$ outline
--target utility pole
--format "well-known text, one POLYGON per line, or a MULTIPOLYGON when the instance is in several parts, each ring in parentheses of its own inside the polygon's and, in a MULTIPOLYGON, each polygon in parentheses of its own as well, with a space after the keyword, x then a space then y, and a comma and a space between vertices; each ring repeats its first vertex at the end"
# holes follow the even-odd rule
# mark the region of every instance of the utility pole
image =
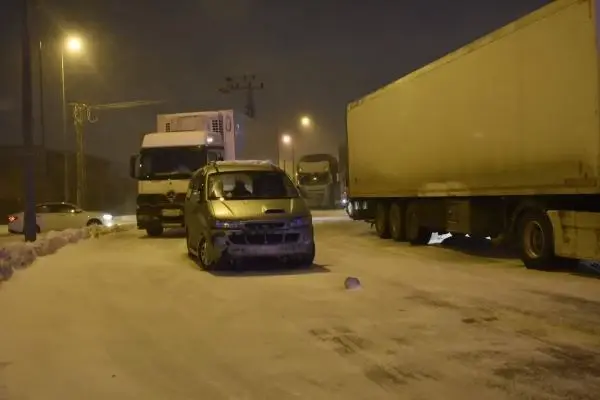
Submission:
MULTIPOLYGON (((39 72, 39 114, 40 144, 42 155, 42 166, 44 169, 44 175, 46 179, 44 183, 44 188, 46 188, 48 175, 47 162, 46 133, 45 121, 44 84, 43 61, 43 44, 41 40, 39 42, 39 52, 38 56, 39 72)), ((47 197, 47 190, 45 194, 47 197)))
POLYGON ((90 105, 83 103, 70 103, 73 111, 73 118, 76 137, 76 202, 79 207, 84 207, 86 199, 86 175, 84 137, 84 128, 86 123, 97 123, 98 117, 93 113, 99 110, 122 109, 133 108, 163 103, 160 101, 133 101, 131 102, 125 102, 96 105, 90 105))
POLYGON ((23 178, 24 184, 25 203, 24 216, 24 228, 25 240, 29 242, 37 240, 35 185, 35 161, 36 163, 33 135, 33 105, 32 80, 30 20, 30 13, 31 7, 30 0, 22 0, 22 25, 21 23, 22 34, 22 125, 24 152, 24 174, 23 178))
POLYGON ((85 122, 95 123, 97 120, 92 117, 90 109, 88 105, 81 103, 75 103, 73 106, 73 117, 76 136, 76 202, 79 207, 83 207, 86 182, 85 173, 85 163, 83 131, 85 122))
POLYGON ((245 75, 234 77, 229 76, 225 78, 225 85, 218 90, 222 93, 227 94, 236 91, 246 91, 246 103, 245 112, 248 117, 255 118, 256 114, 256 110, 254 96, 254 91, 264 89, 264 83, 256 80, 256 74, 245 74, 245 75))

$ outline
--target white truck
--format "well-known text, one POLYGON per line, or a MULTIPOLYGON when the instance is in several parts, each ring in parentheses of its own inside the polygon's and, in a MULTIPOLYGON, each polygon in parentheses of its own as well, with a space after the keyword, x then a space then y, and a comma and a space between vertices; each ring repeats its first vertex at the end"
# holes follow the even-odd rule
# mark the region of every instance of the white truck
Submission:
POLYGON ((379 237, 419 244, 427 244, 433 232, 502 237, 519 246, 523 263, 530 268, 545 269, 582 259, 600 260, 600 157, 599 0, 558 0, 348 105, 347 110, 347 132, 349 175, 349 196, 356 219, 374 222, 379 237))
POLYGON ((223 160, 234 160, 242 149, 243 136, 247 133, 243 128, 248 126, 246 119, 232 110, 223 110, 157 115, 157 132, 146 134, 143 138, 139 154, 132 156, 130 162, 130 175, 138 181, 137 208, 136 215, 138 229, 146 229, 148 236, 160 236, 167 227, 180 227, 184 225, 183 206, 190 178, 195 171, 212 161, 223 160))
POLYGON ((297 164, 296 178, 298 185, 302 190, 304 194, 305 200, 310 208, 334 208, 339 200, 340 196, 340 189, 338 161, 334 156, 327 154, 310 154, 301 157, 297 164))

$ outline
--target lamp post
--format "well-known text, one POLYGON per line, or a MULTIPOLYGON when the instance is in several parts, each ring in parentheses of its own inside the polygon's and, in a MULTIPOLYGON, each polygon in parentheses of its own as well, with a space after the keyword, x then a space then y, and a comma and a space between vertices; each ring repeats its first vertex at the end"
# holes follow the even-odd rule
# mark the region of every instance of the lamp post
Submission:
POLYGON ((66 95, 65 76, 65 52, 72 54, 80 54, 83 50, 83 40, 77 36, 68 36, 65 40, 61 47, 61 76, 62 98, 62 111, 64 158, 64 201, 69 201, 70 193, 70 188, 68 152, 68 120, 66 95))
POLYGON ((283 134, 281 137, 281 141, 285 146, 289 147, 291 151, 292 163, 292 173, 291 175, 294 182, 295 182, 295 144, 293 138, 291 134, 283 134))
POLYGON ((37 237, 35 186, 35 161, 33 133, 33 109, 32 76, 30 30, 30 17, 29 15, 31 8, 30 0, 22 0, 22 19, 21 23, 22 35, 22 89, 22 127, 24 150, 24 195, 25 201, 23 230, 26 241, 31 242, 35 241, 37 237))

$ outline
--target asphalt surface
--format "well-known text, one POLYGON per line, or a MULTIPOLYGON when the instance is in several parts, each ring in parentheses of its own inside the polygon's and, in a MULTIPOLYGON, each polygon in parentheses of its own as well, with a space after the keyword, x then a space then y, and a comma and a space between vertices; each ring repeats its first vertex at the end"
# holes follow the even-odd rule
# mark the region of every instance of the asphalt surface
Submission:
POLYGON ((507 255, 490 249, 487 243, 468 242, 452 246, 415 247, 377 239, 366 224, 331 218, 317 224, 317 264, 309 270, 280 270, 261 267, 259 271, 208 273, 186 257, 184 239, 175 233, 159 239, 147 238, 137 230, 71 245, 56 254, 41 259, 0 286, 0 400, 127 399, 312 399, 569 399, 580 400, 597 399, 600 392, 600 280, 571 271, 553 272, 528 271, 507 255), (362 288, 348 291, 344 284, 347 277, 357 277, 362 288))

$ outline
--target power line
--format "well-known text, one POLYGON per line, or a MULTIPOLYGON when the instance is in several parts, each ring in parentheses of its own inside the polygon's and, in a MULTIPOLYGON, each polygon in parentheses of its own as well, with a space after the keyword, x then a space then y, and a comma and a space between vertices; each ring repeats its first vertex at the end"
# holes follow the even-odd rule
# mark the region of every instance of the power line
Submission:
POLYGON ((256 118, 256 109, 254 97, 254 92, 257 90, 263 90, 265 85, 263 81, 257 81, 255 74, 245 74, 237 77, 229 76, 225 77, 225 85, 218 90, 224 94, 228 94, 239 91, 246 91, 247 96, 246 101, 245 112, 248 117, 252 118, 256 118))
POLYGON ((84 144, 84 127, 86 123, 94 123, 98 122, 98 117, 94 112, 96 111, 105 110, 128 109, 164 103, 161 101, 147 101, 142 100, 138 101, 122 102, 93 105, 82 103, 70 103, 73 113, 73 119, 76 136, 76 199, 78 205, 82 208, 86 190, 86 176, 84 144))

